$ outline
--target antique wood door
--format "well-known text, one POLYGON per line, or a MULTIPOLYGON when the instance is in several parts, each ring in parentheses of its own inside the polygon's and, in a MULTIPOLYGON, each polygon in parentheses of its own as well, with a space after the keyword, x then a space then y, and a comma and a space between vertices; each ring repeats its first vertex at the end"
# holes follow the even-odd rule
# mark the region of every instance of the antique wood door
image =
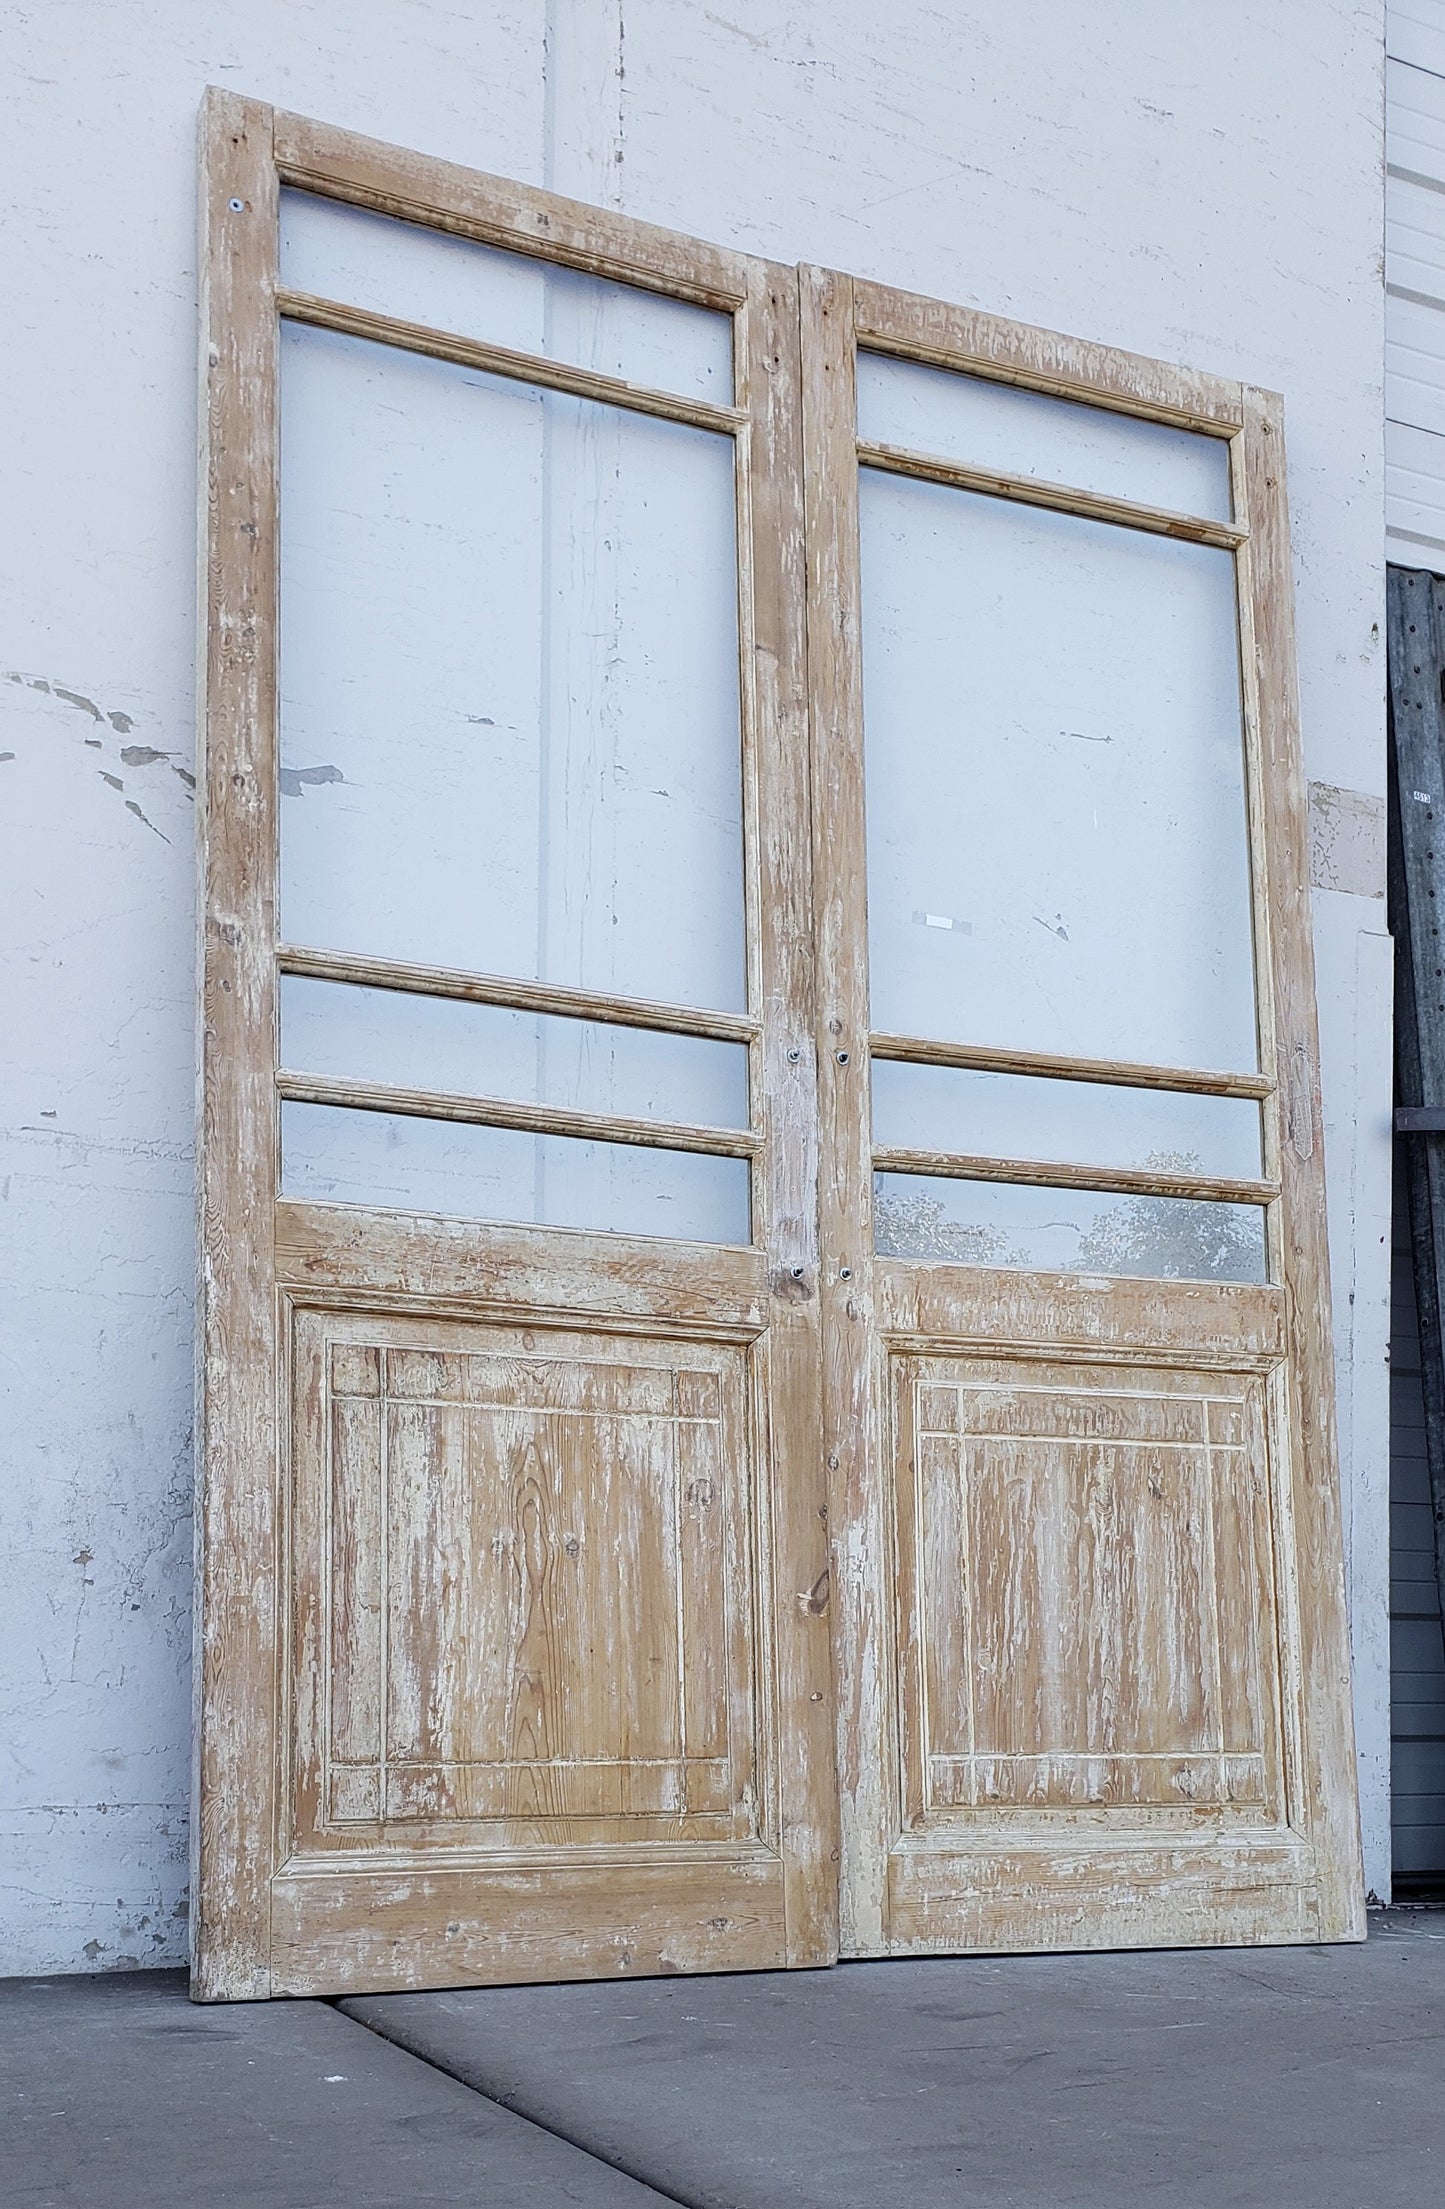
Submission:
POLYGON ((214 94, 203 157, 204 582, 196 1992, 204 1998, 825 1963, 844 1953, 1355 1937, 1362 1927, 1332 1415, 1321 1154, 1280 420, 1268 396, 825 274, 778 267, 214 94))
POLYGON ((203 160, 207 550, 203 887, 201 1565, 196 1991, 215 1997, 823 1962, 836 1954, 836 1852, 820 1410, 796 276, 214 94, 203 160))
POLYGON ((1269 395, 817 271, 802 287, 814 710, 827 1442, 832 1478, 845 1954, 1354 1938, 1363 1932, 1334 1437, 1315 1026, 1280 409, 1269 395))

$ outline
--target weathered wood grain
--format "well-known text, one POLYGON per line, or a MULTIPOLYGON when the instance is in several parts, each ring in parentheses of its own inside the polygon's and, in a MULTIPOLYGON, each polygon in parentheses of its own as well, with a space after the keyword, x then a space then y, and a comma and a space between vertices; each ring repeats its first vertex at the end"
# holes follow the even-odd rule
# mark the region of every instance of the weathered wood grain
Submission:
POLYGON ((722 309, 740 308, 749 293, 747 258, 602 209, 280 111, 274 118, 275 155, 282 180, 359 206, 722 309))
MULTIPOLYGON (((206 124, 201 1150, 201 1328, 196 1992, 211 1997, 826 1962, 844 1952, 1358 1937, 1362 1927, 1332 1403, 1317 1062, 1279 406, 1235 385, 813 269, 794 272, 216 94, 206 124), (728 1014, 276 942, 276 207, 281 182, 733 313, 736 405, 713 409, 472 346, 474 364, 723 429, 735 437, 748 1011, 728 1014), (854 353, 858 343, 1230 438, 1234 524, 1109 505, 1109 519, 1231 547, 1238 563, 1262 1071, 1151 1067, 869 1033, 854 353), (753 1247, 726 1249, 277 1199, 277 1095, 748 1156, 753 1165, 753 1247), (749 1049, 751 1128, 721 1131, 320 1078, 276 1066, 278 972, 720 1039, 749 1049), (1109 1279, 875 1259, 870 1199, 875 1164, 1265 1204, 1272 1285, 1109 1279), (1262 1101, 1265 1167, 1258 1180, 986 1161, 871 1148, 869 1048, 879 1057, 1262 1101)), ((1091 513, 1084 496, 869 448, 866 461, 1091 513)), ((467 339, 293 298, 303 316, 450 359, 467 339)))
POLYGON ((276 322, 274 310, 277 198, 269 109, 219 91, 208 95, 201 126, 201 605, 198 793, 198 1176, 196 1813, 192 1894, 193 1990, 199 1998, 263 1995, 269 1988, 269 1892, 277 1810, 274 1716, 280 1621, 276 1583, 278 1445, 270 1215, 276 1185, 277 1107, 270 1066, 275 1016, 275 896, 276 322))
POLYGON ((878 1339, 873 1318, 871 1111, 867 1063, 868 1015, 859 563, 854 362, 855 307, 852 280, 829 271, 800 269, 802 383, 817 971, 824 1437, 829 1477, 830 1584, 840 1816, 840 1938, 844 1953, 874 1953, 885 1939, 882 1906, 887 1849, 895 1824, 896 1779, 890 1736, 892 1654, 879 1409, 878 1339))
POLYGON ((741 447, 745 696, 744 757, 748 784, 750 915, 762 1033, 754 1055, 755 1117, 765 1129, 766 1148, 754 1166, 755 1240, 765 1249, 775 1293, 755 1443, 758 1465, 769 1469, 766 1509, 775 1607, 771 1629, 780 1723, 762 1748, 773 1759, 782 1845, 788 1962, 799 1965, 831 1962, 838 1953, 838 1793, 834 1753, 832 1664, 827 1600, 829 1487, 822 1434, 817 1019, 806 614, 806 561, 798 278, 793 270, 754 262, 737 343, 741 400, 752 414, 752 435, 741 447))
POLYGON ((1145 505, 1138 502, 977 467, 885 444, 860 440, 857 450, 860 464, 885 472, 1051 510, 1071 513, 1181 540, 1234 549, 1246 540, 1247 532, 1235 526, 1145 505))
POLYGON ((778 1277, 759 1250, 708 1246, 704 1262, 696 1246, 617 1235, 502 1227, 347 1206, 282 1199, 275 1207, 276 1275, 289 1289, 314 1301, 350 1295, 375 1298, 380 1307, 536 1312, 540 1325, 579 1311, 644 1327, 672 1318, 680 1326, 715 1330, 720 1339, 751 1339, 768 1326, 774 1301, 792 1302, 799 1293, 789 1271, 778 1277))
MULTIPOLYGON (((210 1662, 203 1688, 205 1865, 200 1989, 211 1996, 646 1970, 826 1963, 836 1954, 836 1832, 819 1369, 816 1126, 797 293, 793 273, 301 123, 221 102, 253 135, 243 160, 213 143, 207 183, 267 217, 249 260, 215 230, 232 259, 212 320, 251 351, 220 389, 217 456, 249 568, 214 524, 207 606, 223 637, 244 584, 245 652, 212 661, 209 884, 246 959, 246 990, 210 1038, 205 1183, 229 1233, 209 1344, 203 1611, 210 1662), (275 579, 276 201, 281 176, 334 196, 735 310, 738 405, 712 409, 472 347, 473 363, 725 430, 736 437, 741 736, 750 1009, 727 1014, 276 943, 275 579), (748 1157, 754 1165, 753 1247, 735 1250, 278 1200, 277 1097, 748 1157), (739 1041, 750 1051, 752 1128, 712 1130, 288 1072, 274 1058, 278 972, 739 1041), (235 1403, 250 1423, 242 1434, 217 1417, 235 1403)), ((467 341, 291 298, 279 310, 446 358, 467 341)), ((211 959, 206 1005, 232 994, 232 967, 211 959)))
POLYGON ((1161 1168, 1104 1167, 1074 1162, 1034 1161, 906 1148, 899 1146, 876 1146, 872 1154, 876 1171, 1126 1193, 1156 1193, 1184 1198, 1244 1204, 1264 1204, 1279 1195, 1279 1183, 1258 1179, 1220 1177, 1161 1168))
MULTIPOLYGON (((830 1449, 840 1461, 834 1523, 841 1774, 858 1792, 845 1826, 843 1943, 851 1952, 1359 1937, 1362 1927, 1335 1458, 1317 1074, 1281 433, 1273 402, 1235 386, 816 272, 805 283, 805 398, 812 409, 810 606, 822 1005, 834 1009, 833 1063, 824 1077, 824 1249, 839 1271, 824 1349, 830 1449), (853 446, 852 355, 858 343, 1229 437, 1236 524, 1213 532, 1238 560, 1261 1071, 1213 1074, 980 1050, 967 1039, 874 1038, 879 1057, 1261 1099, 1265 1172, 1251 1182, 1119 1172, 868 1148, 866 1085, 851 1078, 869 1028, 855 467, 901 458, 853 446), (864 1162, 891 1170, 1135 1189, 1267 1206, 1273 1286, 1118 1280, 899 1262, 859 1252, 864 1162), (1010 1403, 1008 1432, 991 1432, 972 1374, 1010 1403)), ((908 457, 905 471, 1008 497, 1015 486, 908 457)))
POLYGON ((1113 1086, 1132 1086, 1196 1094, 1251 1098, 1271 1096, 1275 1085, 1270 1075, 1157 1066, 1120 1060, 1098 1060, 962 1042, 875 1033, 869 1038, 872 1058, 1016 1074, 1113 1086))
POLYGON ((870 348, 990 377, 996 380, 1215 435, 1231 436, 1245 420, 1243 387, 1226 379, 859 279, 854 284, 856 335, 870 348))
POLYGON ((1259 866, 1256 923, 1269 966, 1261 987, 1262 1017, 1272 1024, 1278 1094, 1266 1113, 1266 1172, 1277 1170, 1283 1188, 1278 1210, 1279 1276, 1286 1292, 1287 1356, 1279 1388, 1288 1397, 1289 1443, 1277 1456, 1286 1492, 1276 1500, 1280 1564, 1286 1579, 1287 1696, 1298 1705, 1300 1764, 1291 1814, 1312 1843, 1318 1884, 1316 1906, 1321 1938, 1361 1939, 1365 1930, 1338 1466, 1318 1043, 1308 872, 1308 815, 1300 736, 1282 401, 1274 394, 1247 388, 1240 454, 1250 538, 1242 570, 1251 613, 1246 635, 1254 657, 1245 694, 1257 724, 1259 787, 1253 834, 1259 866))
POLYGON ((577 988, 284 944, 277 952, 278 970, 284 974, 589 1020, 637 1028, 748 1044, 759 1032, 759 1022, 750 1015, 712 1012, 577 988))
POLYGON ((283 289, 277 295, 277 309, 284 318, 537 386, 579 396, 598 402, 730 435, 747 427, 747 415, 741 410, 634 385, 619 378, 393 318, 368 309, 283 289))
POLYGON ((649 1147, 739 1158, 754 1158, 761 1148, 759 1139, 749 1131, 632 1118, 520 1100, 440 1092, 278 1069, 275 1075, 276 1092, 285 1099, 375 1112, 649 1147))

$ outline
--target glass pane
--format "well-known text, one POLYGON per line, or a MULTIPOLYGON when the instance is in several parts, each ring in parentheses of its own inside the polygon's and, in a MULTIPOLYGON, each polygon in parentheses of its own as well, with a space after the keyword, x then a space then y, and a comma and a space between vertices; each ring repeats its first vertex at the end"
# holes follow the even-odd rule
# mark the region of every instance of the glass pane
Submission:
POLYGON ((1225 522, 1232 517, 1228 448, 1224 440, 956 372, 862 351, 857 372, 858 435, 863 441, 896 446, 1028 479, 1054 483, 1225 522))
POLYGON ((733 441, 325 332, 286 326, 282 351, 281 697, 283 930, 292 941, 726 1009, 741 1008, 745 986, 733 441))
POLYGON ((747 1161, 406 1117, 287 1101, 282 1107, 283 1196, 470 1219, 742 1245, 750 1240, 750 1171, 747 1161))
POLYGON ((873 1141, 881 1146, 995 1157, 1131 1167, 1153 1166, 1231 1178, 1256 1178, 1262 1171, 1260 1110, 1252 1101, 874 1060, 872 1072, 873 1141))
POLYGON ((280 268, 283 287, 660 389, 725 405, 733 403, 731 316, 291 189, 281 199, 280 268))
POLYGON ((741 1045, 293 976, 281 977, 281 1062, 289 1069, 398 1086, 517 1099, 630 1117, 739 1128, 748 1126, 748 1053, 741 1045))
POLYGON ((863 469, 860 480, 872 1026, 890 1032, 1148 1063, 1253 1070, 1256 1048, 1243 747, 1233 563, 1227 552, 863 469))
POLYGON ((1267 1278, 1264 1213, 1261 1208, 1158 1196, 1131 1196, 883 1173, 875 1176, 875 1247, 879 1255, 985 1266, 1117 1276, 1261 1283, 1267 1278))

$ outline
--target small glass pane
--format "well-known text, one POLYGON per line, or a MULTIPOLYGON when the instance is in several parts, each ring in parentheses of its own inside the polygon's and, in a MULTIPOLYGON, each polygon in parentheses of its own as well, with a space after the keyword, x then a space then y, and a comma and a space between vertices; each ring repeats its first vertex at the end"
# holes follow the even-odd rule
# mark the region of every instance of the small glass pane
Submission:
POLYGON ((454 1094, 476 1094, 668 1122, 742 1128, 748 1126, 748 1053, 742 1045, 294 976, 281 977, 281 1060, 291 1070, 454 1094))
POLYGON ((728 405, 733 401, 732 326, 730 315, 349 206, 312 194, 288 189, 281 200, 280 269, 282 287, 369 310, 402 320, 621 378, 634 384, 728 405))
POLYGON ((1224 551, 863 469, 861 479, 869 936, 875 1030, 1150 1064, 1253 1071, 1257 1058, 1243 740, 1233 558, 1224 551))
POLYGON ((750 1238, 750 1171, 747 1161, 553 1136, 287 1101, 282 1107, 282 1194, 288 1197, 503 1223, 516 1223, 746 1246, 750 1238))
POLYGON ((282 338, 281 613, 281 909, 285 936, 301 943, 723 1009, 741 1009, 746 992, 733 440, 293 324, 282 338))
POLYGON ((1267 1278, 1264 1215, 1262 1208, 1159 1196, 1131 1196, 883 1173, 875 1176, 874 1231, 878 1255, 980 1266, 1132 1277, 1261 1283, 1267 1278))
POLYGON ((1262 1171, 1260 1110, 1253 1101, 875 1060, 872 1068, 873 1139, 877 1146, 994 1157, 1128 1167, 1152 1166, 1225 1178, 1254 1178, 1262 1171))
POLYGON ((1228 446, 1224 440, 978 377, 866 352, 859 354, 857 380, 858 433, 861 440, 929 454, 969 465, 1225 522, 1232 516, 1228 446))

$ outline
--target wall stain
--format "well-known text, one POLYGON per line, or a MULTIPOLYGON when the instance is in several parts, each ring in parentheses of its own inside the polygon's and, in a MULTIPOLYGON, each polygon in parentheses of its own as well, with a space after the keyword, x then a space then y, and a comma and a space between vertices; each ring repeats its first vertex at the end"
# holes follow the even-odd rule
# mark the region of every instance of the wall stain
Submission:
MULTIPOLYGON (((52 680, 16 670, 5 670, 4 681, 52 697, 119 736, 128 736, 135 727, 134 716, 119 709, 104 709, 89 695, 52 680)), ((194 797, 195 777, 189 770, 177 764, 169 751, 146 744, 127 744, 120 749, 118 765, 137 770, 164 765, 181 782, 188 796, 194 797)), ((134 797, 126 797, 123 777, 97 766, 100 779, 123 796, 126 808, 148 829, 170 845, 172 839, 153 821, 134 797)), ((86 748, 105 750, 107 738, 86 735, 86 748)), ((0 761, 13 760, 17 756, 12 750, 0 754, 0 761)))
POLYGON ((278 773, 279 786, 282 796, 299 797, 304 796, 304 785, 323 785, 346 782, 341 768, 331 764, 300 769, 279 768, 278 773))

